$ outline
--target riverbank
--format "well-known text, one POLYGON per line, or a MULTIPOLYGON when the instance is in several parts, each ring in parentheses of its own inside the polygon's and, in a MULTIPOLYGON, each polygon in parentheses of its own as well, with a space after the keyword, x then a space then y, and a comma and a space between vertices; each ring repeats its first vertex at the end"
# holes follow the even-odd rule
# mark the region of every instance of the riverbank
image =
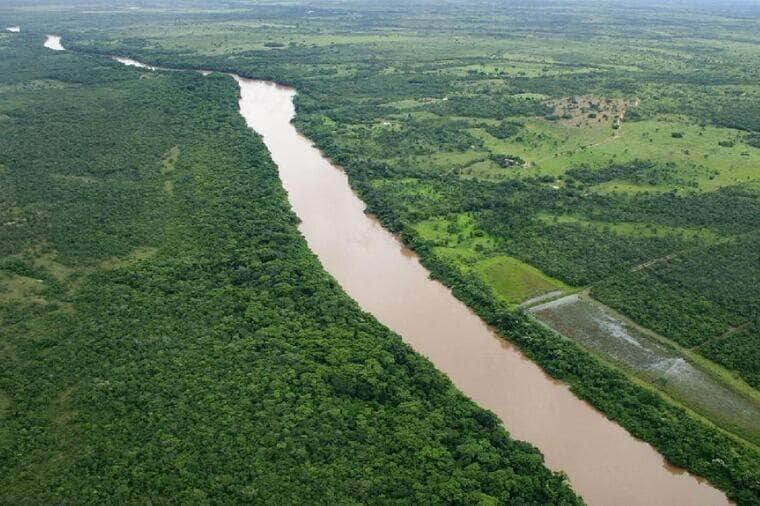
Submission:
POLYGON ((239 86, 229 76, 179 72, 151 72, 125 67, 105 58, 44 50, 39 35, 0 36, 0 86, 3 90, 0 153, 0 201, 6 206, 12 195, 11 218, 0 220, 0 361, 0 504, 150 504, 155 503, 282 504, 402 502, 419 503, 581 503, 563 476, 547 469, 537 449, 509 437, 497 418, 464 397, 446 377, 353 302, 322 268, 300 233, 268 151, 239 114, 239 86))
MULTIPOLYGON (((614 405, 622 399, 632 396, 635 397, 642 393, 634 389, 629 391, 623 391, 628 395, 618 398, 614 403, 611 399, 605 402, 600 402, 600 398, 596 398, 596 400, 592 401, 595 405, 600 406, 607 412, 608 416, 610 415, 610 411, 614 411, 618 408, 614 405)), ((614 388, 611 389, 614 398, 616 393, 620 393, 622 387, 618 383, 625 380, 618 375, 616 375, 612 372, 604 369, 601 369, 602 374, 601 375, 603 378, 607 376, 605 381, 609 380, 608 386, 612 386, 621 387, 616 389, 614 388)), ((689 447, 687 446, 679 446, 683 443, 680 441, 661 441, 656 439, 652 437, 652 435, 642 431, 638 431, 641 436, 646 438, 651 441, 652 439, 656 440, 660 448, 675 444, 677 447, 671 447, 670 451, 669 451, 671 455, 676 455, 679 450, 675 450, 677 448, 681 449, 689 447)), ((729 488, 733 488, 729 481, 735 479, 731 475, 727 481, 725 478, 725 474, 722 469, 720 473, 712 473, 716 476, 711 479, 721 482, 722 480, 722 485, 726 486, 727 483, 729 488), (724 479, 720 479, 720 475, 723 475, 724 479)), ((558 373, 556 364, 552 364, 550 361, 542 360, 538 360, 544 366, 546 370, 552 373, 552 375, 557 375, 558 373)), ((505 317, 504 322, 496 322, 499 323, 503 323, 500 329, 503 335, 512 336, 514 328, 512 329, 506 325, 508 318, 505 317)), ((648 424, 654 424, 654 426, 648 425, 650 431, 654 427, 657 427, 657 419, 660 418, 656 416, 649 420, 644 421, 645 425, 648 424)), ((590 363, 593 365, 591 367, 586 369, 585 374, 592 374, 596 371, 600 370, 596 368, 598 364, 590 363)), ((694 434, 695 426, 691 426, 682 427, 677 430, 686 430, 688 435, 689 433, 694 434)), ((531 350, 531 346, 525 346, 532 352, 534 356, 541 358, 539 353, 536 351, 541 351, 537 348, 531 350)), ((457 295, 461 295, 461 287, 456 283, 452 283, 455 288, 455 292, 457 295)), ((674 420, 668 424, 671 428, 679 425, 680 420, 674 420)), ((730 468, 736 467, 736 462, 729 457, 728 459, 730 463, 729 466, 730 468)), ((633 404, 630 409, 634 411, 641 408, 641 404, 637 404, 634 408, 633 404)), ((680 461, 685 462, 693 467, 697 467, 686 459, 681 458, 680 461)), ((569 378, 580 382, 579 379, 581 378, 570 378, 570 376, 564 376, 560 375, 563 379, 569 378)), ((648 404, 652 405, 658 409, 661 407, 656 404, 658 403, 653 401, 648 404)), ((704 441, 707 443, 712 444, 716 441, 712 441, 709 437, 704 441)), ((520 336, 515 336, 515 340, 519 343, 521 343, 520 336)), ((353 168, 347 165, 347 170, 352 173, 353 168)), ((575 352, 583 354, 583 352, 579 350, 572 350, 575 352)), ((683 444, 687 445, 691 443, 684 440, 683 444)), ((625 420, 629 424, 625 426, 631 426, 632 422, 625 420)), ((214 65, 204 64, 204 67, 209 67, 214 65)), ((708 468, 707 473, 708 475, 712 472, 708 468)), ((141 55, 132 54, 131 56, 135 57, 141 55)), ((572 367, 572 363, 564 365, 572 367)), ((680 417, 680 414, 677 410, 675 413, 680 417)), ((713 454, 717 453, 714 449, 712 452, 713 454)), ((570 381, 571 385, 575 382, 570 381)), ((328 209, 334 209, 334 208, 328 207, 328 209)), ((524 346, 525 342, 520 345, 524 346)), ((740 456, 739 459, 745 458, 740 456)), ((530 329, 529 325, 526 329, 530 329)), ((660 424, 663 420, 659 420, 660 424)), ((579 444, 583 443, 579 440, 579 444)), ((726 446, 726 447, 730 446, 730 443, 726 446)), ((224 68, 224 65, 219 67, 224 68)), ((418 251, 422 251, 419 248, 418 251)), ((354 265, 352 268, 356 268, 354 265)), ((589 381, 589 386, 591 383, 589 381)), ((492 391, 494 389, 491 387, 492 391)), ((398 246, 395 247, 398 249, 398 246)), ((372 200, 368 198, 368 200, 372 200)), ((335 216, 333 213, 333 217, 335 216)), ((481 312, 481 316, 483 315, 481 312)))

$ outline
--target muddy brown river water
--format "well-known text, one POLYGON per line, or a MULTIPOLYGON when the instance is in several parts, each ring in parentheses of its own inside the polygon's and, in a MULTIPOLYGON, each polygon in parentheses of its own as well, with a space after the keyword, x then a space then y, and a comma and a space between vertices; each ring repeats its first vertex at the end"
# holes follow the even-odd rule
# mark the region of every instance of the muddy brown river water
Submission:
MULTIPOLYGON (((274 160, 293 209, 301 220, 300 230, 323 265, 359 305, 397 333, 418 352, 428 358, 468 396, 500 417, 513 437, 530 442, 542 451, 550 468, 566 472, 574 489, 591 505, 710 505, 729 504, 724 494, 686 472, 672 467, 650 445, 638 440, 568 390, 566 385, 556 382, 505 340, 501 339, 443 285, 430 279, 417 257, 364 211, 365 205, 352 191, 344 172, 330 163, 290 122, 294 116, 293 89, 270 83, 236 77, 241 90, 240 111, 249 127, 261 135, 274 160)), ((140 66, 138 61, 121 59, 124 64, 140 66)))
POLYGON ((427 357, 465 393, 482 406, 498 414, 513 437, 530 442, 542 451, 550 468, 566 472, 575 490, 591 505, 703 505, 728 503, 724 495, 686 472, 673 468, 649 445, 638 440, 583 401, 575 397, 566 386, 549 378, 541 369, 495 333, 443 285, 430 279, 417 257, 364 211, 365 205, 351 190, 345 173, 330 163, 291 123, 295 113, 293 102, 295 90, 264 82, 237 78, 241 89, 240 110, 250 127, 261 135, 272 156, 296 214, 303 220, 299 228, 325 268, 364 309, 402 336, 417 352, 427 357))

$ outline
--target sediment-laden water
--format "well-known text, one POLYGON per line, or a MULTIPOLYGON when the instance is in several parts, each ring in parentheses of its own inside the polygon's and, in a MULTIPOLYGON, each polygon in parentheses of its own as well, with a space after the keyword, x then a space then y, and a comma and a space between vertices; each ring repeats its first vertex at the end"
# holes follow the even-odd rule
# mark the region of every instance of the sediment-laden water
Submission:
MULTIPOLYGON (((260 134, 277 166, 292 207, 301 220, 300 230, 325 268, 358 303, 449 376, 464 393, 499 416, 513 437, 531 442, 542 451, 550 468, 566 472, 575 490, 590 504, 617 505, 728 504, 724 494, 684 471, 671 467, 651 446, 636 439, 585 402, 575 397, 566 386, 553 380, 514 347, 502 339, 440 283, 432 280, 415 255, 364 211, 365 205, 351 190, 345 173, 325 159, 309 140, 300 135, 291 123, 295 113, 293 101, 295 90, 272 83, 235 77, 240 86, 240 112, 250 128, 260 134)), ((133 60, 123 60, 127 65, 140 66, 133 60)))
POLYGON ((157 67, 152 66, 144 64, 140 62, 129 58, 123 57, 114 56, 113 58, 114 60, 127 66, 131 66, 139 68, 142 68, 150 70, 157 70, 157 67))

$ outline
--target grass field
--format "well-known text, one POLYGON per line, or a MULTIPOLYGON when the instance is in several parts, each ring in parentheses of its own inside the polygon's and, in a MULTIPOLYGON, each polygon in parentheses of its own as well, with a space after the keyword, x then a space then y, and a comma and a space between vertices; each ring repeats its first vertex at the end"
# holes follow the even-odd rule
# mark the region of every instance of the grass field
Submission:
POLYGON ((498 296, 512 304, 519 304, 531 298, 555 291, 559 291, 565 293, 571 291, 570 287, 559 281, 547 276, 537 269, 514 258, 502 255, 476 263, 475 269, 486 284, 492 287, 498 296))
POLYGON ((463 272, 474 273, 501 299, 511 305, 517 305, 528 299, 553 291, 572 292, 573 288, 546 275, 537 269, 513 257, 501 254, 494 255, 498 250, 495 240, 478 230, 475 218, 471 215, 464 213, 447 219, 436 219, 418 223, 415 227, 420 237, 433 244, 435 253, 450 262, 463 272))
MULTIPOLYGON (((474 134, 480 137, 491 152, 518 155, 531 164, 531 169, 513 174, 518 177, 545 175, 560 178, 568 168, 584 165, 598 167, 613 161, 619 163, 642 158, 674 163, 677 170, 688 178, 689 186, 677 185, 683 189, 715 190, 720 187, 757 180, 760 163, 760 150, 742 142, 743 132, 730 129, 694 125, 687 121, 647 121, 625 122, 617 134, 611 129, 611 123, 578 127, 539 119, 529 120, 517 138, 500 140, 481 130, 473 130, 474 134), (673 132, 683 132, 683 137, 677 139, 672 137, 673 132), (734 144, 728 147, 720 146, 720 142, 734 144)), ((595 190, 605 192, 670 191, 673 185, 631 185, 621 181, 613 181, 599 186, 595 190)))

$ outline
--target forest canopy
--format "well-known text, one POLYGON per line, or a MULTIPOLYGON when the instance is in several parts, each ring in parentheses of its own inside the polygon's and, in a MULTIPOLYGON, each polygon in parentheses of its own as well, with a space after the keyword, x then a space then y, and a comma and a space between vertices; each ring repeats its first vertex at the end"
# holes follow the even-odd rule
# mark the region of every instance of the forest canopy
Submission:
POLYGON ((135 71, 108 59, 42 50, 39 36, 0 36, 0 230, 0 358, 0 503, 116 502, 263 503, 366 502, 581 504, 561 475, 548 471, 538 450, 510 438, 497 418, 462 396, 442 374, 351 301, 322 269, 299 233, 274 166, 261 140, 247 129, 237 110, 237 85, 229 76, 135 71))

